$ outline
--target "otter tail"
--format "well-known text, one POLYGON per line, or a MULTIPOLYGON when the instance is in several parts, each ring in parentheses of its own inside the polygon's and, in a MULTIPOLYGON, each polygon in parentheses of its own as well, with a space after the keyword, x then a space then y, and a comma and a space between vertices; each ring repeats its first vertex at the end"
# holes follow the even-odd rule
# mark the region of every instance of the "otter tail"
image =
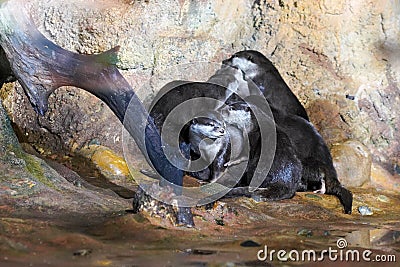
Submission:
POLYGON ((245 186, 243 187, 235 187, 230 190, 224 197, 227 198, 231 198, 240 196, 251 197, 252 195, 253 194, 249 191, 249 187, 245 186))
POLYGON ((353 195, 352 194, 349 190, 343 187, 340 183, 337 177, 337 174, 333 166, 329 169, 329 171, 325 173, 325 178, 326 194, 337 196, 344 208, 344 212, 347 214, 351 214, 352 210, 353 195))
POLYGON ((228 198, 242 196, 248 197, 258 202, 271 201, 275 201, 284 199, 288 199, 293 197, 295 193, 295 189, 286 186, 278 183, 279 184, 273 184, 267 188, 259 188, 252 192, 249 191, 249 187, 236 187, 231 189, 224 197, 228 198))

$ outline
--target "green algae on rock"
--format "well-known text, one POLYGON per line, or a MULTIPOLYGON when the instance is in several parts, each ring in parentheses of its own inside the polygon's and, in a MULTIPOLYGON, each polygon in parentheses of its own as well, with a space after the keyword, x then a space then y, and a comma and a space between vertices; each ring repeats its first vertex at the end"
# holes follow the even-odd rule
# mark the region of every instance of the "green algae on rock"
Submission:
POLYGON ((0 154, 4 157, 6 151, 18 152, 22 151, 22 149, 16 136, 12 128, 10 119, 9 118, 4 109, 3 106, 1 99, 0 100, 0 144, 1 144, 0 148, 3 153, 0 154))
POLYGON ((130 206, 130 203, 123 199, 111 194, 105 194, 95 191, 77 187, 70 183, 52 168, 43 160, 33 155, 25 153, 14 132, 7 114, 3 108, 1 101, 0 104, 0 149, 2 153, 0 155, 0 189, 0 206, 7 210, 12 211, 14 215, 40 211, 47 211, 59 217, 58 211, 63 210, 64 212, 85 213, 99 212, 100 214, 124 210, 130 206))

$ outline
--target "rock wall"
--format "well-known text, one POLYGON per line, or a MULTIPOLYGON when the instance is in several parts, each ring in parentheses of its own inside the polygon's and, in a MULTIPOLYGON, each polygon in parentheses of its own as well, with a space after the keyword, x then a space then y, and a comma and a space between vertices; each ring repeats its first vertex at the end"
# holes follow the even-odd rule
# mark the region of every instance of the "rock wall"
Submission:
POLYGON ((50 215, 60 216, 57 211, 83 215, 89 212, 98 213, 110 213, 118 209, 123 210, 130 206, 130 202, 119 197, 115 193, 110 190, 92 189, 93 187, 82 186, 76 187, 72 182, 67 181, 65 177, 70 177, 74 175, 79 178, 79 176, 66 168, 62 173, 59 167, 57 172, 41 159, 24 152, 15 135, 12 129, 10 121, 6 113, 0 100, 0 199, 0 204, 3 212, 8 210, 15 216, 34 216, 40 211, 50 215))
POLYGON ((287 82, 306 106, 311 118, 327 141, 332 144, 349 139, 359 140, 371 150, 374 160, 393 166, 399 159, 400 144, 398 128, 400 124, 399 116, 400 92, 398 85, 400 76, 398 55, 400 32, 399 2, 395 1, 372 1, 344 0, 340 1, 258 1, 255 16, 259 26, 257 34, 256 46, 267 54, 282 72, 287 82))
MULTIPOLYGON (((400 93, 399 85, 400 77, 400 3, 394 0, 363 1, 359 0, 317 1, 275 0, 202 1, 182 0, 117 1, 105 0, 93 2, 82 1, 30 0, 31 12, 40 30, 49 38, 64 48, 81 53, 99 53, 120 44, 121 48, 119 67, 142 99, 150 99, 159 86, 156 82, 144 87, 151 77, 163 74, 165 82, 179 78, 169 69, 179 64, 198 62, 219 62, 234 52, 245 49, 257 49, 264 53, 277 67, 285 80, 306 107, 312 121, 330 145, 354 139, 360 142, 369 149, 374 161, 381 164, 392 173, 400 163, 400 135, 399 131, 400 93)), ((100 143, 121 152, 121 125, 107 107, 94 97, 76 88, 61 88, 51 97, 49 113, 42 118, 33 113, 19 85, 3 94, 4 103, 20 132, 20 136, 44 152, 77 149, 88 143, 100 143)), ((198 77, 198 70, 188 70, 188 76, 198 77)))

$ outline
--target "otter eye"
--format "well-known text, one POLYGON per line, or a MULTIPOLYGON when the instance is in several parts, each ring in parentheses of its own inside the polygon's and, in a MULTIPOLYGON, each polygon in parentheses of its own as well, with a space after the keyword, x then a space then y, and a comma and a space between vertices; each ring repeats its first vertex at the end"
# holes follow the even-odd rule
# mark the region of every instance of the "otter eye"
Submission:
POLYGON ((247 60, 252 61, 253 59, 252 55, 248 55, 247 58, 247 60))

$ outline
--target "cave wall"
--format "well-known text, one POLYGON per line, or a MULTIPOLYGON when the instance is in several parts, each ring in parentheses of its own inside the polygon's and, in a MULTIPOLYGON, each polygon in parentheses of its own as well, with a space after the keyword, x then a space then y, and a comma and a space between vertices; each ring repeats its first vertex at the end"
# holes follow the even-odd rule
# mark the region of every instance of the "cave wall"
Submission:
MULTIPOLYGON (((178 78, 173 72, 168 76, 169 69, 179 64, 198 62, 219 62, 238 50, 253 49, 261 51, 276 65, 285 80, 306 107, 311 119, 328 143, 332 145, 351 139, 359 141, 369 149, 374 162, 378 162, 392 173, 400 163, 400 135, 399 130, 400 92, 399 88, 400 72, 400 3, 394 0, 363 1, 359 0, 317 1, 273 0, 203 1, 175 0, 121 1, 100 0, 95 3, 84 1, 30 0, 29 4, 32 16, 40 30, 50 39, 64 48, 81 53, 97 53, 121 45, 119 68, 143 100, 150 99, 160 85, 142 86, 162 72, 165 82, 178 78)), ((38 117, 31 108, 20 86, 16 84, 14 89, 10 85, 2 93, 4 104, 24 141, 34 143, 36 148, 42 152, 74 151, 89 143, 99 143, 110 147, 121 153, 121 125, 105 104, 94 97, 76 88, 68 87, 59 88, 51 97, 49 111, 44 117, 38 117)), ((196 70, 187 70, 192 73, 196 77, 196 70)))

